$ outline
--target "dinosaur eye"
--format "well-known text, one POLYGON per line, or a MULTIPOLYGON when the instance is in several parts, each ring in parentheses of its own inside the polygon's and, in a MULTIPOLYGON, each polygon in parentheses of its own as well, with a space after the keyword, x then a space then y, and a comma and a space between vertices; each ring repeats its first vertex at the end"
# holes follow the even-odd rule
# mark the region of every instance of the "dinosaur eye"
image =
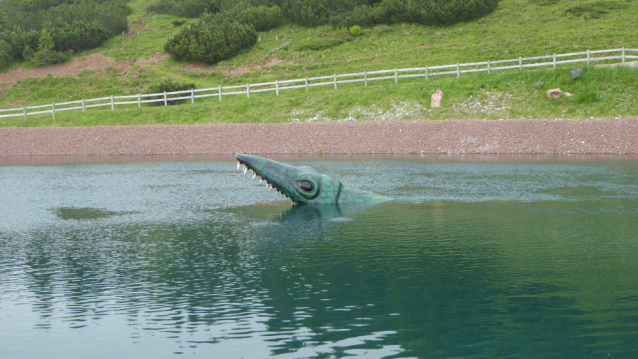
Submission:
POLYGON ((300 181, 298 184, 299 188, 305 192, 309 193, 313 192, 314 188, 314 186, 312 182, 308 181, 300 181))

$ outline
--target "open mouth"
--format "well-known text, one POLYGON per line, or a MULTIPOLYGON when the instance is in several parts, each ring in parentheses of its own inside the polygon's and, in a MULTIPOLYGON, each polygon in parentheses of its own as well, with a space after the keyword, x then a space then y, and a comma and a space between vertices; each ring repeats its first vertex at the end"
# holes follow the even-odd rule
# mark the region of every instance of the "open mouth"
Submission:
POLYGON ((237 170, 243 171, 244 175, 249 174, 252 176, 252 180, 259 178, 259 182, 260 186, 263 182, 266 182, 266 189, 271 190, 275 190, 277 194, 281 195, 285 198, 290 199, 290 198, 282 192, 275 186, 271 183, 263 176, 259 172, 253 168, 248 164, 244 162, 237 158, 237 170))

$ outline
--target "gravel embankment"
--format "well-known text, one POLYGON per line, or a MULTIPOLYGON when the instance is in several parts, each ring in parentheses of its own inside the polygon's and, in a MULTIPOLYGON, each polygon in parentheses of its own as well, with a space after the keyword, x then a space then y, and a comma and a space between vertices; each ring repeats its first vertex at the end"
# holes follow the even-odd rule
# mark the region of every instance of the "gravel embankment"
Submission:
POLYGON ((267 124, 237 124, 130 126, 0 128, 0 156, 87 156, 110 155, 176 155, 244 153, 267 154, 303 153, 310 154, 378 154, 433 153, 456 154, 553 154, 638 154, 638 118, 617 119, 555 120, 516 120, 402 121, 323 122, 267 124))

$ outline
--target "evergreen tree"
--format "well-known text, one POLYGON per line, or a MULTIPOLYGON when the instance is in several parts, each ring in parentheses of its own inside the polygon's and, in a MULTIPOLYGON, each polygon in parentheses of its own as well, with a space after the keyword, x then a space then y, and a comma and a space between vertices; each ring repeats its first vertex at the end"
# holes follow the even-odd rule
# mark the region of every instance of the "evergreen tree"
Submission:
POLYGON ((47 66, 56 63, 53 61, 55 52, 54 50, 55 44, 50 34, 47 29, 42 29, 38 44, 37 50, 30 61, 36 66, 47 66))

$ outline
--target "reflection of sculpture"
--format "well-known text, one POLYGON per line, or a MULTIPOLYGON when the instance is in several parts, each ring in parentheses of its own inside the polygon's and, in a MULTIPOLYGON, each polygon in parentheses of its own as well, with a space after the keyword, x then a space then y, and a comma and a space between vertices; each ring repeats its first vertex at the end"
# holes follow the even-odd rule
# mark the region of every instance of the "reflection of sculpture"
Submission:
POLYGON ((345 187, 338 181, 328 176, 319 173, 311 167, 305 166, 294 166, 255 156, 241 154, 237 154, 238 168, 244 166, 244 173, 250 170, 254 173, 253 178, 260 177, 260 183, 263 179, 268 183, 268 188, 273 189, 290 199, 296 204, 321 204, 340 203, 338 204, 381 202, 391 199, 390 198, 366 191, 345 187))

